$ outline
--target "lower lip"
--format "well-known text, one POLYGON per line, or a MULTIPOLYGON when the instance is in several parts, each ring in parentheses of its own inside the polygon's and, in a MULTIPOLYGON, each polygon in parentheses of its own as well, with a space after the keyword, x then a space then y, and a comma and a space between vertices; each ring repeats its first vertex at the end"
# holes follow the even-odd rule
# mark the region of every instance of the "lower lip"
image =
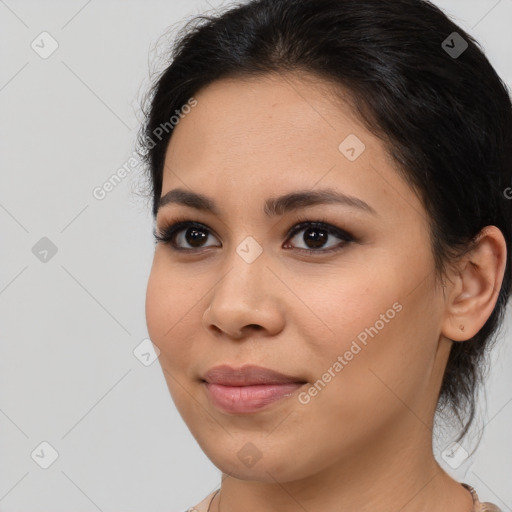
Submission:
POLYGON ((275 384, 262 385, 240 386, 227 386, 204 382, 205 387, 210 398, 214 405, 227 412, 232 413, 248 413, 257 411, 283 398, 290 396, 305 384, 299 383, 275 384))

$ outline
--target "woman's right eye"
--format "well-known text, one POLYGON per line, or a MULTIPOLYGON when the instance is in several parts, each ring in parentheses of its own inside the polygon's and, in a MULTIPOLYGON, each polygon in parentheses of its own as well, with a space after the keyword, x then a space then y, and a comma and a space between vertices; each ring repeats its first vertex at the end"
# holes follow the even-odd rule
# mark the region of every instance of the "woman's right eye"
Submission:
POLYGON ((213 236, 208 228, 202 224, 191 221, 182 221, 162 227, 161 232, 154 231, 155 242, 160 242, 166 245, 170 245, 174 250, 181 251, 189 251, 209 247, 203 244, 208 240, 208 236, 213 236), (182 247, 185 243, 192 247, 182 247))

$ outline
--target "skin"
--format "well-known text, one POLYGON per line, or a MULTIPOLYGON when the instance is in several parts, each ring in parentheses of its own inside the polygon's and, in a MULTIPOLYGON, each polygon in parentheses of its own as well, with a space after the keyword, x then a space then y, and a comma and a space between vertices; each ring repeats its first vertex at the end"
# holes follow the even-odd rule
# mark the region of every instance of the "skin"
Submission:
MULTIPOLYGON (((482 327, 493 310, 504 274, 506 249, 502 233, 494 226, 487 227, 475 249, 450 270, 444 287, 436 280, 427 215, 418 197, 399 176, 383 142, 371 134, 357 118, 347 101, 335 101, 327 84, 311 76, 290 74, 246 79, 226 79, 213 83, 195 96, 199 104, 175 127, 166 155, 162 195, 177 187, 203 194, 218 202, 220 216, 175 203, 159 208, 155 226, 159 232, 178 215, 205 225, 209 236, 195 254, 175 252, 169 244, 157 243, 147 289, 146 314, 149 335, 161 352, 159 358, 171 395, 184 421, 207 456, 223 473, 222 489, 209 510, 227 512, 275 512, 359 510, 376 512, 471 511, 471 495, 441 468, 432 454, 432 426, 437 399, 451 344, 469 339, 482 327), (212 406, 200 379, 209 368, 224 363, 237 367, 250 362, 305 379, 311 387, 350 347, 356 336, 374 324, 397 302, 402 308, 307 405, 292 395, 254 414, 228 414, 212 406), (262 210, 266 199, 301 189, 314 190, 328 187, 363 200, 378 213, 372 214, 350 206, 334 204, 312 206, 269 219, 262 210), (304 219, 336 225, 356 238, 345 244, 333 234, 321 246, 308 243, 305 230, 287 238, 290 229, 304 219), (367 147, 355 161, 350 161, 337 147, 350 134, 355 134, 367 147), (235 251, 248 235, 254 238, 264 252, 250 264, 235 251), (249 442, 262 457, 250 468, 237 454, 249 442), (320 250, 337 246, 341 250, 321 255, 320 250)), ((182 247, 193 248, 184 229, 175 241, 182 247)), ((197 510, 207 509, 206 500, 197 510)))

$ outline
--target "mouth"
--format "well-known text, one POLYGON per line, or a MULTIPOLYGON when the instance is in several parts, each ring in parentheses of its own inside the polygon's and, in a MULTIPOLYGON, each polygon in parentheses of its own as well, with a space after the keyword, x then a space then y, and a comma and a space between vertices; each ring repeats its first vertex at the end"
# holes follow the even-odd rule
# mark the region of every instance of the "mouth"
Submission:
POLYGON ((246 365, 240 368, 233 368, 227 365, 221 365, 210 369, 201 380, 209 399, 214 406, 225 412, 235 414, 256 412, 280 400, 293 395, 303 386, 308 383, 303 378, 290 376, 270 369, 252 365, 246 365))
POLYGON ((204 385, 208 396, 214 406, 225 412, 234 414, 247 413, 252 413, 268 407, 272 404, 285 398, 293 395, 305 385, 300 383, 251 385, 245 386, 227 386, 205 382, 204 385))
POLYGON ((307 383, 304 378, 292 376, 263 367, 254 365, 245 365, 239 368, 234 368, 228 365, 220 365, 212 368, 205 373, 202 380, 211 384, 217 384, 225 386, 244 386, 280 384, 303 383, 307 383))

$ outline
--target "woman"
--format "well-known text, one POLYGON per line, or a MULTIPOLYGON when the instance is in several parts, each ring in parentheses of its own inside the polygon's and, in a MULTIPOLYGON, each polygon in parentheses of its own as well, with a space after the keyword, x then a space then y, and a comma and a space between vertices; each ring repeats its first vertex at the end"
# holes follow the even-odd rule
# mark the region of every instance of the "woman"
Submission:
POLYGON ((472 424, 483 359, 500 326, 511 285, 512 202, 507 197, 512 167, 512 107, 507 90, 474 40, 433 5, 421 0, 252 0, 215 17, 201 17, 178 38, 170 64, 152 88, 140 141, 148 165, 157 243, 146 296, 146 320, 173 400, 197 442, 223 474, 222 485, 193 509, 201 512, 340 511, 464 512, 500 509, 491 504, 481 504, 474 488, 449 476, 435 460, 431 445, 435 413, 451 408, 461 420, 459 442, 472 424))

